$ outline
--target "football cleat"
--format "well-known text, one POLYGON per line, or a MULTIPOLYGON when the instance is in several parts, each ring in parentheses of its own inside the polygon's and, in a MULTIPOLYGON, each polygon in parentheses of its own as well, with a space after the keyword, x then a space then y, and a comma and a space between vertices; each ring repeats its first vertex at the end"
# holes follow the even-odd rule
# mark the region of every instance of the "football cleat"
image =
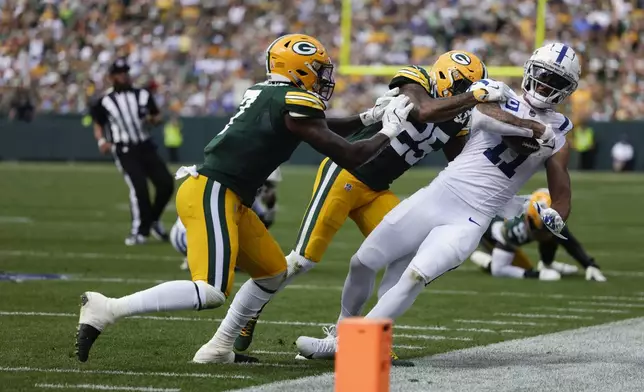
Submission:
POLYGON ((224 351, 218 348, 214 347, 208 343, 206 343, 199 349, 193 358, 192 362, 201 364, 212 363, 221 363, 225 364, 240 363, 256 363, 260 361, 254 357, 236 353, 232 351, 224 351))
POLYGON ((553 269, 549 268, 544 268, 539 271, 539 280, 546 281, 556 281, 561 279, 561 276, 559 272, 553 269))
POLYGON ((158 221, 152 224, 150 230, 150 234, 158 240, 165 242, 169 242, 169 235, 166 230, 162 222, 158 221))
POLYGON ((606 282, 607 280, 606 278, 601 271, 597 267, 593 266, 590 266, 586 268, 586 280, 589 281, 606 282))
POLYGON ((91 292, 86 292, 81 295, 81 306, 76 337, 76 355, 79 361, 84 362, 88 361, 89 353, 95 341, 106 326, 114 322, 114 317, 108 306, 108 298, 99 293, 91 292))
POLYGON ((335 325, 327 327, 323 327, 323 331, 327 336, 321 339, 303 336, 300 336, 295 343, 299 351, 299 355, 307 359, 332 359, 335 357, 335 353, 337 349, 337 342, 336 329, 335 325))
POLYGON ((578 267, 573 265, 560 262, 554 260, 548 267, 541 261, 539 261, 537 269, 540 271, 544 268, 549 268, 554 270, 558 272, 563 276, 576 274, 578 271, 578 267))
POLYGON ((474 251, 470 257, 470 260, 475 264, 485 270, 489 270, 492 260, 492 256, 484 252, 480 251, 476 250, 478 251, 474 251))
POLYGON ((185 271, 189 269, 188 261, 187 258, 184 258, 184 259, 181 265, 180 264, 180 269, 185 271))
POLYGON ((235 350, 240 351, 244 351, 248 349, 252 342, 254 330, 258 320, 259 314, 249 320, 247 324, 242 329, 239 335, 234 342, 234 346, 235 350))
POLYGON ((147 238, 142 235, 138 234, 134 235, 135 234, 128 236, 124 241, 127 246, 141 245, 146 243, 146 239, 147 238))

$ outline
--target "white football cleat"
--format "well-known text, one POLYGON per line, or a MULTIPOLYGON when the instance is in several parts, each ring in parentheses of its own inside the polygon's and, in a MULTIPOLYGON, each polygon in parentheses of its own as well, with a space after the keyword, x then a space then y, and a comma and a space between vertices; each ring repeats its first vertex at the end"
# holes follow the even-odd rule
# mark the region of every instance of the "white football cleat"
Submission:
POLYGON ((184 259, 181 265, 180 264, 180 269, 185 271, 189 269, 188 262, 187 258, 184 258, 184 259))
POLYGON ((84 324, 89 325, 95 328, 99 331, 103 331, 106 326, 114 322, 115 318, 109 307, 108 301, 111 299, 97 292, 85 292, 81 297, 82 304, 80 309, 79 324, 84 324))
POLYGON ((577 266, 556 261, 553 261, 548 267, 540 260, 538 264, 537 270, 540 271, 544 268, 549 268, 554 270, 558 272, 564 276, 576 274, 579 270, 577 266))
POLYGON ((200 364, 213 363, 229 364, 236 363, 255 363, 260 361, 257 358, 236 353, 231 350, 223 350, 214 346, 208 342, 199 349, 194 356, 192 362, 200 364))
POLYGON ((337 349, 337 343, 336 328, 334 324, 333 326, 323 327, 323 331, 327 336, 321 339, 312 337, 300 336, 295 343, 299 351, 299 355, 306 359, 332 359, 335 357, 335 353, 337 349))
POLYGON ((490 268, 490 265, 492 261, 492 256, 484 252, 477 250, 478 251, 474 251, 470 257, 470 259, 473 263, 482 268, 486 270, 490 268))
POLYGON ((606 282, 607 280, 605 276, 603 274, 598 268, 593 266, 589 266, 586 270, 586 280, 589 281, 606 282))
POLYGON ((75 344, 76 348, 75 352, 79 361, 84 362, 88 360, 90 350, 98 337, 107 325, 114 323, 115 317, 109 306, 110 299, 99 293, 93 292, 86 292, 81 295, 81 306, 75 344))
POLYGON ((546 281, 556 281, 561 279, 561 276, 559 272, 553 269, 548 268, 544 268, 539 271, 539 280, 546 281))

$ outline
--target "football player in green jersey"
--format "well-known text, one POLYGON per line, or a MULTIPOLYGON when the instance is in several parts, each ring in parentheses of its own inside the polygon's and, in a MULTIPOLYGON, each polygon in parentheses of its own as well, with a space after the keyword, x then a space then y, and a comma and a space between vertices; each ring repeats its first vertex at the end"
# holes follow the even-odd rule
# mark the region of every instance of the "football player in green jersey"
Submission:
POLYGON ((537 203, 543 208, 548 208, 551 204, 550 194, 547 189, 542 188, 535 191, 528 197, 523 197, 526 202, 521 215, 508 220, 498 217, 494 219, 482 239, 480 245, 483 250, 477 250, 470 257, 471 261, 493 276, 497 277, 520 278, 530 278, 551 281, 560 279, 562 275, 573 275, 579 270, 576 266, 556 261, 554 257, 560 244, 585 270, 586 280, 604 282, 606 279, 593 257, 589 256, 567 226, 561 233, 564 238, 555 237, 545 228, 533 203, 537 203), (531 263, 527 260, 527 265, 517 265, 517 255, 522 254, 521 247, 532 242, 537 242, 539 253, 541 258, 536 269, 532 268, 531 263))

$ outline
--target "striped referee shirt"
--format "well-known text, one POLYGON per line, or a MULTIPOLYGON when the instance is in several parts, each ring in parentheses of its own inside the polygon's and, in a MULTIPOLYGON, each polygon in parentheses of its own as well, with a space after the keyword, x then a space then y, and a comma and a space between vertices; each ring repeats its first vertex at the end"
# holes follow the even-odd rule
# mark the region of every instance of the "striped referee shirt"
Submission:
POLYGON ((91 115, 94 121, 103 127, 103 131, 106 139, 113 144, 136 145, 149 139, 150 135, 143 125, 143 120, 146 116, 159 114, 159 110, 153 97, 146 89, 131 88, 117 91, 113 89, 109 89, 106 93, 98 98, 91 107, 91 115))

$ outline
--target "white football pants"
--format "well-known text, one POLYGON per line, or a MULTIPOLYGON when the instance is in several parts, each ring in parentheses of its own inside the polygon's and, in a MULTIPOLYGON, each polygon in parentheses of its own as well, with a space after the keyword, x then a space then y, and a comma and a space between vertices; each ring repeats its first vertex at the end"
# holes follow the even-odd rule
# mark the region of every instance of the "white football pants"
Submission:
POLYGON ((408 267, 421 276, 426 285, 446 272, 459 266, 477 247, 481 238, 491 221, 491 217, 477 211, 441 184, 441 180, 435 180, 428 186, 421 189, 390 211, 372 233, 367 237, 356 254, 361 263, 373 270, 377 271, 406 256, 411 256, 416 253, 408 267))

